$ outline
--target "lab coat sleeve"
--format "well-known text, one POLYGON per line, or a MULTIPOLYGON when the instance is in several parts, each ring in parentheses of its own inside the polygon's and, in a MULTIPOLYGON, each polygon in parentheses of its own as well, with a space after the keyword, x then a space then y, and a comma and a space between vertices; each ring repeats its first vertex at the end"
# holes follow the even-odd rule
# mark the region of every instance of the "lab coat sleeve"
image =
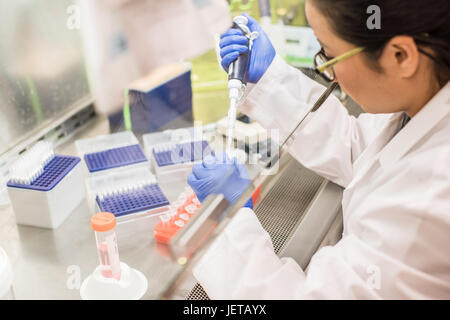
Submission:
POLYGON ((305 281, 305 275, 299 266, 290 258, 280 259, 275 255, 270 237, 262 227, 252 210, 248 208, 242 208, 236 215, 220 236, 215 241, 193 270, 194 275, 206 291, 211 299, 268 299, 272 298, 279 299, 289 299, 305 281), (281 281, 284 285, 274 285, 281 281), (290 277, 290 281, 282 281, 290 277))
MULTIPOLYGON (((333 94, 314 114, 309 116, 295 134, 295 139, 289 149, 290 153, 305 166, 326 178, 344 187, 348 184, 353 175, 352 165, 366 147, 382 129, 389 115, 385 114, 377 115, 362 114, 357 118, 349 115, 347 110, 333 94)), ((252 119, 256 120, 264 127, 269 130, 269 137, 276 137, 271 130, 277 130, 280 142, 284 141, 289 134, 324 91, 325 87, 310 79, 300 71, 290 66, 283 61, 281 57, 276 56, 267 71, 256 85, 249 85, 246 94, 239 107, 242 112, 246 114, 252 119)))
POLYGON ((360 298, 375 299, 379 297, 369 288, 365 282, 339 254, 339 249, 331 247, 325 247, 320 250, 321 254, 314 256, 311 262, 312 267, 307 276, 295 261, 291 257, 279 258, 274 252, 272 243, 269 235, 263 228, 252 210, 244 207, 237 214, 224 231, 216 240, 193 270, 194 275, 211 299, 327 299, 360 298))

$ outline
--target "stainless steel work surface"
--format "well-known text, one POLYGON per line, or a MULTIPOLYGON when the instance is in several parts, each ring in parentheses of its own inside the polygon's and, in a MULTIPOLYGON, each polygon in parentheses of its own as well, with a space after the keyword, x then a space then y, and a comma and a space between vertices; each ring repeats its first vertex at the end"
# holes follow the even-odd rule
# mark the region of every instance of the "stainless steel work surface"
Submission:
MULTIPOLYGON (((1 244, 12 259, 15 276, 13 284, 16 299, 80 299, 79 286, 88 275, 93 272, 98 263, 98 258, 94 234, 90 227, 90 220, 91 214, 85 202, 57 229, 53 230, 24 226, 16 226, 14 217, 10 210, 1 210, 2 237, 1 244)), ((179 271, 176 264, 168 257, 158 253, 153 236, 153 230, 155 223, 155 219, 148 218, 125 224, 118 225, 116 229, 121 260, 125 262, 130 266, 143 272, 149 282, 149 288, 158 288, 158 291, 148 291, 144 298, 157 298, 164 292, 165 284, 172 277, 171 273, 179 271), (154 272, 164 270, 160 275, 154 272)))
MULTIPOLYGON (((94 234, 90 224, 91 213, 85 200, 79 206, 59 228, 53 230, 20 225, 16 225, 14 213, 11 206, 0 207, 0 246, 3 247, 12 261, 15 276, 13 287, 17 299, 80 299, 79 289, 83 280, 92 273, 99 264, 94 234)), ((168 293, 173 287, 174 281, 184 273, 190 262, 188 257, 183 256, 184 260, 179 260, 169 246, 156 243, 153 230, 155 226, 159 221, 159 217, 150 216, 124 222, 117 225, 116 230, 120 260, 143 273, 148 281, 148 289, 143 298, 148 299, 166 298, 168 293)), ((76 155, 75 140, 88 138, 109 133, 109 126, 106 118, 100 117, 94 120, 91 126, 87 128, 57 148, 54 152, 70 155, 76 155)), ((173 181, 160 181, 160 186, 170 201, 174 200, 187 184, 186 178, 181 176, 173 181)), ((208 206, 204 203, 202 208, 207 210, 208 206)))
MULTIPOLYGON (((16 224, 13 209, 9 206, 0 208, 0 247, 3 247, 12 261, 14 274, 13 290, 17 299, 80 299, 79 287, 83 280, 99 265, 94 233, 90 226, 91 213, 85 200, 69 217, 60 227, 54 230, 20 225, 16 224)), ((159 299, 182 268, 169 256, 167 246, 157 244, 154 239, 153 230, 159 219, 154 216, 120 224, 116 228, 120 258, 124 262, 142 272, 146 277, 149 283, 149 289, 143 299, 159 299)), ((91 126, 65 144, 57 148, 56 152, 67 154, 76 155, 74 140, 91 137, 109 132, 108 120, 104 118, 98 118, 91 126)))
MULTIPOLYGON (((91 215, 86 203, 82 203, 72 215, 57 230, 52 230, 16 225, 14 214, 10 206, 0 208, 0 244, 11 258, 15 275, 13 287, 17 299, 79 299, 79 285, 99 265, 94 235, 89 222, 91 215)), ((291 158, 288 163, 277 176, 267 182, 267 188, 263 188, 261 201, 256 207, 255 212, 273 239, 274 249, 278 253, 294 235, 310 205, 325 180, 308 170, 291 158)), ((150 299, 160 298, 179 274, 183 273, 183 268, 170 255, 167 247, 156 245, 153 236, 153 228, 157 222, 155 218, 145 218, 117 226, 117 234, 120 257, 122 261, 144 273, 149 282, 149 289, 143 298, 150 299)), ((110 132, 108 122, 106 118, 97 118, 91 126, 60 147, 56 151, 65 154, 76 154, 74 140, 91 137, 110 132)), ((194 291, 201 287, 197 286, 189 296, 195 299, 208 298, 203 291, 194 291)))

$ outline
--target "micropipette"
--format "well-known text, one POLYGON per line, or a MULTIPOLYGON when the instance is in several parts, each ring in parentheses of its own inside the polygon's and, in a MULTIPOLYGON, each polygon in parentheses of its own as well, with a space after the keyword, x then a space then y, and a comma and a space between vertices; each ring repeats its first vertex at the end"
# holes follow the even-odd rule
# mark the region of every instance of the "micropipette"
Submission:
POLYGON ((227 145, 226 149, 229 153, 231 150, 231 146, 233 141, 234 129, 236 118, 237 103, 242 96, 242 92, 244 89, 247 82, 248 71, 250 59, 250 52, 252 48, 253 42, 258 36, 258 32, 251 32, 247 25, 249 20, 243 16, 238 16, 233 19, 233 28, 239 29, 249 40, 248 45, 249 49, 247 52, 240 54, 236 60, 230 64, 229 68, 228 77, 229 82, 228 83, 230 103, 230 107, 228 112, 227 135, 227 145))

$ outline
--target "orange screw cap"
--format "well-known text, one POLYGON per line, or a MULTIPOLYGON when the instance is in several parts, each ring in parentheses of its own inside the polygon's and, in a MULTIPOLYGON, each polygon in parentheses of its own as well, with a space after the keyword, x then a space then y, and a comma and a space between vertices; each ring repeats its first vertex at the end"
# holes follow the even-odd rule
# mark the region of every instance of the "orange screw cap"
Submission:
POLYGON ((91 226, 94 231, 100 232, 104 232, 109 231, 115 228, 116 224, 116 219, 114 215, 114 214, 107 212, 102 212, 94 215, 91 219, 91 226))

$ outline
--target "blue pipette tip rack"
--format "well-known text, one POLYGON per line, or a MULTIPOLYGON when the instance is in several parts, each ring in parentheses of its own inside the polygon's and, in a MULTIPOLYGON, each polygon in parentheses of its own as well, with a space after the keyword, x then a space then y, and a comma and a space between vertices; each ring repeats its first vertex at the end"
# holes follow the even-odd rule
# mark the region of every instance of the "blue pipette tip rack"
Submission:
POLYGON ((96 172, 109 169, 130 165, 148 161, 145 155, 139 144, 133 145, 110 149, 98 152, 88 154, 84 155, 84 159, 88 168, 90 172, 96 172))
POLYGON ((153 154, 156 161, 159 167, 174 165, 182 163, 199 161, 203 159, 203 156, 209 154, 214 155, 214 152, 211 150, 207 141, 203 140, 204 141, 196 141, 179 144, 174 145, 171 149, 164 151, 156 151, 154 147, 153 154), (205 150, 209 150, 208 154, 204 154, 205 150), (188 151, 185 155, 184 153, 187 149, 188 151))
POLYGON ((39 176, 30 184, 21 184, 9 182, 7 184, 8 187, 13 187, 41 191, 50 191, 82 160, 78 157, 58 155, 55 155, 51 161, 44 167, 43 173, 39 176))
POLYGON ((117 217, 139 212, 145 211, 169 205, 169 201, 163 193, 158 184, 150 184, 136 190, 103 197, 101 200, 99 196, 96 197, 96 201, 101 211, 106 212, 111 212, 117 217))

